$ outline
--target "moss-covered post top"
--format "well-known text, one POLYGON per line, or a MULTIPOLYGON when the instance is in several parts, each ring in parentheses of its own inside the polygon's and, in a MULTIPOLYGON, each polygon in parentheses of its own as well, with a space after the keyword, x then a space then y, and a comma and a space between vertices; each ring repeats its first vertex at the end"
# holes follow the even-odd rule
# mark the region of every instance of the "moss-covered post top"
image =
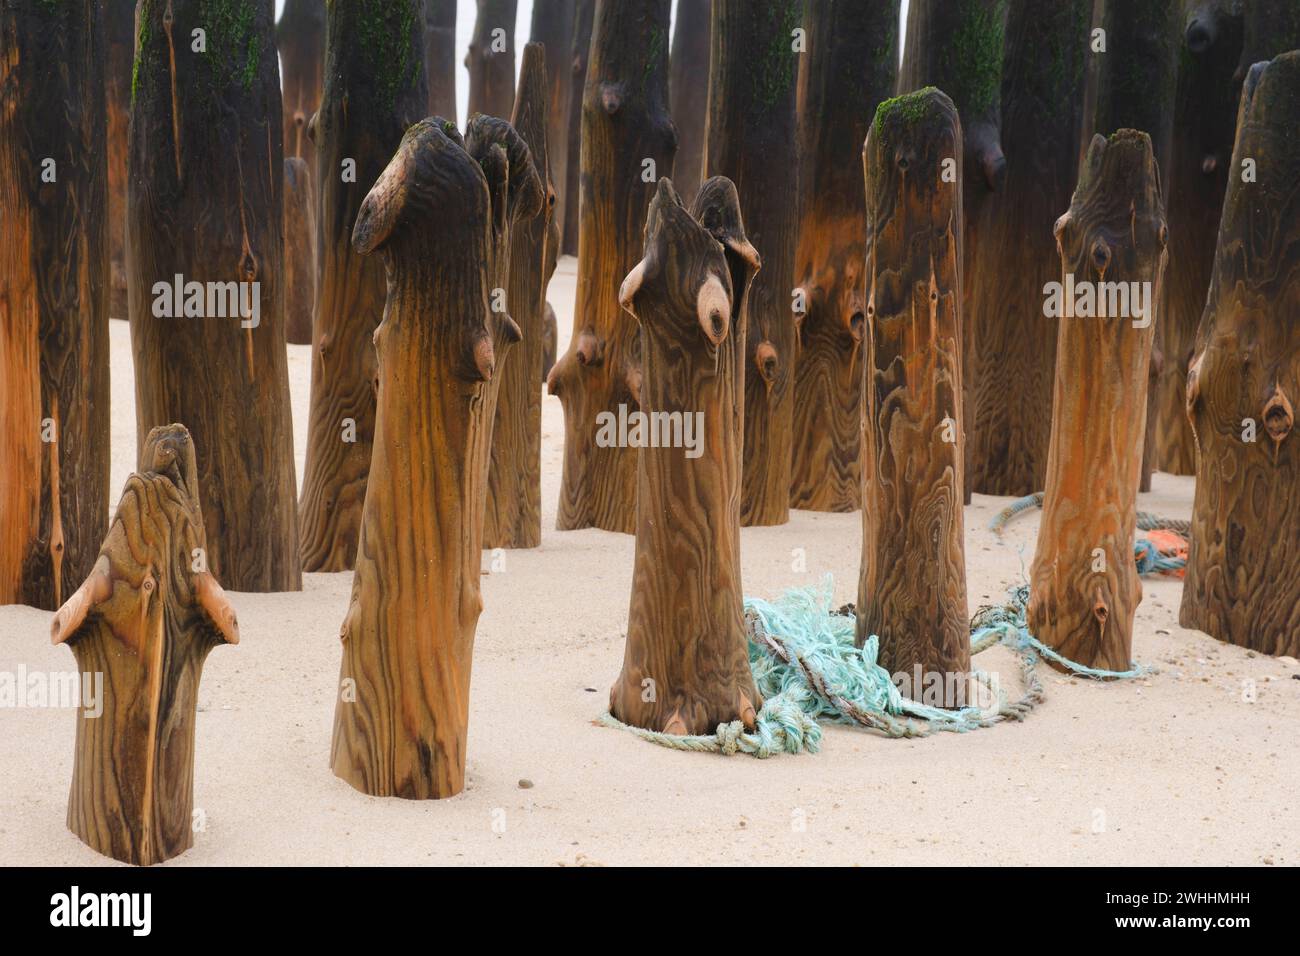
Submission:
MULTIPOLYGON (((911 169, 936 170, 939 175, 932 185, 936 188, 960 182, 961 133, 956 107, 946 94, 934 87, 925 88, 884 101, 878 108, 864 147, 864 162, 869 170, 876 163, 892 163, 904 175, 911 169)), ((880 184, 888 182, 891 177, 877 177, 874 181, 880 184)))

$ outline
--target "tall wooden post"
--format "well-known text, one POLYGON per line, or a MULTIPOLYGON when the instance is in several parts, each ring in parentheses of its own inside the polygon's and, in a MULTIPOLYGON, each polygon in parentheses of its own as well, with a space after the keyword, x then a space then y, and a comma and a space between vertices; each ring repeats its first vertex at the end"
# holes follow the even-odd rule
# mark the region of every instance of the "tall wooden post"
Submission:
POLYGON ((618 284, 635 263, 641 244, 645 210, 657 179, 670 175, 676 146, 675 132, 667 113, 668 0, 598 0, 582 112, 582 180, 578 282, 573 332, 568 351, 557 361, 548 378, 548 391, 559 396, 565 415, 564 466, 557 521, 560 531, 592 527, 634 533, 636 448, 600 444, 602 414, 625 415, 638 409, 640 386, 639 337, 635 324, 620 310, 616 295, 618 284))
POLYGON ((284 317, 282 117, 270 0, 251 0, 248 19, 209 16, 215 8, 200 0, 141 0, 138 9, 137 79, 132 119, 128 208, 129 291, 139 438, 157 425, 180 421, 188 427, 196 444, 211 571, 232 588, 241 591, 298 590, 301 585, 284 317), (197 51, 194 30, 202 30, 203 52, 197 51))
POLYGON ((362 201, 389 161, 406 128, 422 117, 427 104, 426 75, 422 61, 423 39, 418 29, 421 0, 357 0, 331 4, 328 11, 326 84, 315 131, 321 174, 318 232, 319 277, 313 339, 311 399, 300 519, 302 567, 309 571, 340 571, 353 567, 374 434, 376 360, 372 336, 383 315, 387 286, 381 262, 359 255, 349 241, 362 201))
POLYGON ((792 33, 798 24, 799 6, 796 0, 716 0, 712 5, 710 76, 708 83, 708 135, 705 166, 709 176, 726 176, 737 186, 747 232, 760 248, 764 260, 748 299, 745 395, 741 520, 743 525, 775 525, 788 521, 791 456, 792 394, 796 341, 792 295, 797 195, 792 186, 796 168, 795 109, 796 55, 792 33))
POLYGON ((1021 496, 1043 489, 1052 419, 1053 360, 1056 353, 1056 326, 1042 315, 1042 286, 1058 277, 1059 263, 1051 244, 1044 240, 1062 209, 1068 206, 1079 160, 1084 92, 1084 63, 1089 50, 1090 0, 1009 0, 1002 79, 1002 143, 1008 162, 1004 188, 980 210, 979 239, 963 279, 972 338, 971 416, 967 423, 972 490, 978 493, 1021 496))
POLYGON ((705 159, 709 95, 712 18, 712 0, 678 0, 673 31, 669 79, 671 114, 678 136, 678 150, 674 165, 674 184, 679 194, 688 202, 692 200, 705 174, 705 159))
POLYGON ((1090 667, 1123 671, 1130 667, 1133 617, 1143 591, 1133 559, 1137 493, 1145 425, 1149 362, 1154 333, 1154 307, 1161 293, 1168 235, 1151 141, 1145 133, 1122 129, 1108 138, 1095 135, 1082 165, 1078 185, 1069 208, 1054 226, 1061 263, 1060 286, 1038 299, 1051 322, 1059 322, 1052 428, 1043 515, 1030 575, 1029 629, 1038 639, 1071 660, 1090 667), (1134 304, 1135 295, 1146 299, 1145 315, 1134 304))
POLYGON ((1211 285, 1188 378, 1187 408, 1199 450, 1189 558, 1179 622, 1227 642, 1271 654, 1300 655, 1300 436, 1292 438, 1300 381, 1300 281, 1295 249, 1300 248, 1300 158, 1292 143, 1300 121, 1300 52, 1290 52, 1251 68, 1244 85, 1211 285))
POLYGON ((515 31, 517 11, 517 0, 477 0, 477 14, 474 30, 465 60, 469 75, 468 113, 470 118, 476 113, 503 118, 510 116, 515 97, 515 31))
POLYGON ((286 340, 292 344, 311 345, 317 278, 315 195, 310 168, 302 157, 287 157, 284 162, 284 233, 286 289, 286 340))
POLYGON ((863 536, 856 633, 859 647, 872 635, 880 637, 879 662, 892 674, 912 678, 909 696, 935 706, 963 706, 970 659, 966 590, 963 517, 962 302, 962 130, 956 109, 947 95, 928 87, 886 102, 878 108, 862 154, 866 189, 867 347, 864 373, 862 522, 863 536), (945 165, 956 174, 946 178, 945 165))
MULTIPOLYGON (((963 129, 963 277, 972 274, 972 251, 980 247, 978 227, 983 220, 982 211, 1005 181, 1006 161, 1001 144, 1001 81, 1007 0, 910 0, 905 48, 898 86, 901 94, 933 86, 947 93, 958 110, 963 129)), ((969 428, 971 411, 973 333, 969 325, 971 311, 968 301, 963 311, 963 420, 969 428)), ((964 498, 969 504, 971 491, 970 474, 967 470, 964 498)))
POLYGON ((610 713, 627 724, 677 734, 700 734, 737 719, 752 729, 761 703, 748 663, 740 569, 739 507, 742 463, 746 295, 759 258, 745 237, 734 185, 720 176, 701 185, 693 213, 686 211, 668 179, 660 180, 648 213, 644 257, 622 282, 619 299, 643 330, 643 412, 669 420, 679 416, 682 441, 642 448, 637 467, 638 495, 636 553, 623 668, 610 693, 610 713))
POLYGON ((143 443, 140 472, 130 476, 93 568, 50 623, 52 641, 70 646, 83 679, 94 682, 82 695, 97 700, 77 712, 76 749, 67 818, 68 827, 93 850, 127 863, 149 866, 180 854, 193 844, 193 773, 198 690, 204 661, 214 646, 239 643, 237 619, 219 583, 202 561, 207 547, 194 445, 184 425, 154 427, 143 443))
POLYGON ((596 0, 575 0, 575 6, 572 43, 570 54, 570 74, 567 119, 568 140, 567 151, 568 158, 563 188, 564 220, 561 251, 566 255, 577 255, 578 250, 582 111, 596 0))
POLYGON ((568 158, 568 113, 570 94, 572 36, 574 28, 575 0, 534 0, 529 40, 544 45, 547 83, 547 156, 550 169, 551 185, 556 194, 552 217, 556 229, 562 236, 564 224, 563 194, 568 158))
POLYGON ((325 59, 325 37, 326 5, 316 0, 286 0, 276 28, 276 44, 282 66, 284 154, 286 158, 299 157, 307 161, 313 183, 316 172, 316 151, 308 135, 308 124, 318 108, 321 100, 325 59))
POLYGON ((375 333, 379 381, 375 445, 350 604, 341 631, 343 657, 331 758, 334 772, 357 789, 373 795, 423 799, 453 796, 463 788, 472 647, 482 603, 480 584, 482 520, 497 387, 496 363, 520 333, 507 314, 491 310, 493 280, 508 254, 512 221, 537 213, 544 198, 526 147, 505 121, 476 116, 464 142, 451 122, 424 119, 411 127, 361 207, 353 240, 360 254, 380 253, 390 283, 385 318, 375 333))
POLYGON ((55 609, 68 593, 68 584, 88 574, 107 523, 109 466, 109 384, 108 317, 110 282, 107 222, 106 48, 103 6, 97 3, 55 4, 24 0, 0 7, 0 43, 4 80, 0 87, 0 221, 4 222, 0 256, 0 603, 20 603, 55 609))
POLYGON ((428 93, 428 115, 446 117, 455 123, 457 113, 455 36, 457 5, 456 0, 425 0, 425 58, 428 93))
POLYGON ((511 122, 530 153, 530 161, 547 199, 539 215, 515 225, 508 263, 508 278, 502 277, 506 306, 522 332, 522 341, 497 361, 497 375, 500 379, 488 480, 487 502, 483 528, 483 547, 530 548, 541 544, 541 395, 546 287, 555 265, 554 192, 551 186, 548 159, 548 90, 545 46, 531 42, 524 47, 517 98, 511 122))
POLYGON ((797 129, 800 207, 794 278, 798 284, 795 305, 799 345, 795 368, 792 426, 791 507, 840 513, 857 509, 860 499, 862 344, 866 324, 862 269, 865 206, 858 158, 876 107, 893 93, 897 74, 899 9, 895 1, 858 4, 848 0, 810 0, 805 5, 806 52, 802 56, 797 129))
POLYGON ((126 212, 128 127, 131 106, 135 35, 135 2, 105 3, 107 53, 106 91, 107 101, 108 211, 111 295, 109 306, 109 317, 125 320, 128 314, 126 282, 126 212))

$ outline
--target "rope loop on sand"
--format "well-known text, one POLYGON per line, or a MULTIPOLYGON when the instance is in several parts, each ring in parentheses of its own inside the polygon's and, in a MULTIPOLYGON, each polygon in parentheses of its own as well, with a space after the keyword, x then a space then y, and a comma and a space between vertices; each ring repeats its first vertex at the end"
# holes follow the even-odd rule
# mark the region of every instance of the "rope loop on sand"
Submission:
POLYGON ((993 674, 972 670, 966 692, 984 698, 983 703, 950 710, 905 698, 878 661, 879 638, 872 634, 860 649, 854 646, 855 621, 851 606, 832 611, 832 579, 828 574, 821 586, 788 590, 777 603, 751 597, 744 602, 751 671, 764 701, 751 732, 738 720, 718 725, 713 734, 675 735, 624 724, 608 712, 596 719, 599 724, 625 730, 643 739, 676 750, 725 754, 745 753, 762 759, 780 753, 818 752, 822 737, 820 721, 857 726, 894 738, 920 738, 941 731, 964 733, 1008 720, 1023 720, 1044 698, 1044 688, 1035 668, 1042 657, 1079 676, 1094 679, 1129 679, 1154 672, 1152 668, 1136 665, 1122 672, 1091 668, 1069 660, 1035 639, 1027 629, 1028 586, 1012 588, 1004 605, 982 607, 970 622, 972 656, 998 644, 1008 648, 1018 657, 1022 692, 1011 702, 993 674))

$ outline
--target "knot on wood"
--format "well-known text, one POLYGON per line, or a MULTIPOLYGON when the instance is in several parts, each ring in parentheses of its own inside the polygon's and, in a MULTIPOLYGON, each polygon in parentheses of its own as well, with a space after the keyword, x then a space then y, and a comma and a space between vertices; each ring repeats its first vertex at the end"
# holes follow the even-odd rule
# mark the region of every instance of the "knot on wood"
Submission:
POLYGON ((1272 395, 1265 404, 1261 416, 1266 430, 1276 445, 1280 444, 1292 430, 1294 422, 1293 408, 1281 385, 1276 384, 1272 395))

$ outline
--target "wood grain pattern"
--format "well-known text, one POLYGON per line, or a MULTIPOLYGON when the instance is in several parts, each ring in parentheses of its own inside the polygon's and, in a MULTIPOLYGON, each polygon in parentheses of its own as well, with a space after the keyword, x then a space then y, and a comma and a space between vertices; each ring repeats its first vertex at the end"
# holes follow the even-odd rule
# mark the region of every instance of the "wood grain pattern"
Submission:
POLYGON ((748 295, 747 338, 741 520, 744 526, 784 524, 788 519, 791 475, 792 415, 796 333, 792 296, 798 193, 790 187, 796 165, 795 116, 796 55, 792 49, 791 33, 798 23, 799 4, 794 0, 715 0, 713 9, 705 169, 709 176, 726 176, 739 192, 747 233, 763 255, 763 265, 748 295))
POLYGON ((5 438, 0 443, 0 603, 20 602, 47 609, 57 608, 68 592, 67 584, 88 574, 107 523, 109 447, 108 310, 110 290, 107 195, 105 63, 107 58, 102 4, 54 5, 27 0, 0 9, 0 178, 0 214, 4 235, 0 279, 0 354, 5 438))
POLYGON ((817 511, 846 512, 858 509, 860 501, 862 342, 865 326, 863 279, 864 202, 859 157, 875 108, 892 94, 896 83, 899 11, 895 1, 862 5, 842 0, 807 0, 803 20, 807 33, 807 52, 801 56, 798 102, 799 221, 794 276, 805 301, 805 314, 796 316, 798 339, 792 415, 791 507, 817 511))
POLYGON ((359 254, 380 253, 388 276, 389 294, 383 321, 375 332, 379 382, 375 443, 350 603, 341 631, 343 658, 331 757, 334 773, 368 794, 419 799, 448 797, 463 789, 470 675, 475 628, 482 606, 480 583, 482 525, 497 387, 496 364, 520 332, 508 315, 491 310, 491 291, 508 268, 512 223, 538 213, 544 197, 524 144, 507 122, 482 116, 472 119, 464 141, 452 123, 426 119, 413 125, 364 202, 353 235, 359 254))
MULTIPOLYGON (((1133 558, 1137 495, 1147 406, 1146 398, 1154 322, 1143 328, 1131 317, 1072 316, 1068 311, 1060 321, 1054 392, 1054 413, 1042 520, 1030 574, 1029 631, 1064 656, 1085 666, 1122 671, 1130 668, 1133 618, 1143 592, 1133 558)), ((1055 226, 1062 276, 1074 275, 1074 282, 1150 283, 1150 303, 1160 302, 1168 235, 1151 139, 1143 132, 1121 130, 1109 137, 1093 137, 1070 208, 1055 226)))
POLYGON ((669 3, 665 0, 599 0, 596 10, 582 110, 580 241, 574 325, 569 347, 548 375, 548 392, 559 396, 565 415, 564 465, 556 527, 562 531, 591 527, 632 534, 635 530, 636 448, 597 446, 598 414, 638 408, 640 386, 639 337, 636 325, 618 308, 617 286, 638 259, 647 205, 655 183, 646 181, 646 160, 652 160, 657 178, 670 177, 677 140, 667 110, 668 31, 669 3))
POLYGON ((1058 278, 1059 262, 1047 237, 1060 211, 1068 206, 1078 163, 1091 0, 1009 0, 1002 80, 1002 143, 1008 162, 1005 186, 979 213, 979 240, 964 276, 965 301, 972 333, 972 413, 968 422, 968 464, 974 493, 1021 496, 1043 489, 1052 418, 1053 363, 1056 352, 1056 326, 1042 315, 1043 284, 1058 278))
MULTIPOLYGON (((1145 131, 1151 139, 1159 177, 1165 178, 1170 170, 1182 18, 1183 0, 1132 0, 1128 3, 1107 3, 1101 23, 1107 34, 1107 51, 1099 59, 1092 110, 1085 116, 1084 136, 1090 140, 1093 133, 1107 135, 1124 128, 1145 131)), ((1159 456, 1156 433, 1158 383, 1165 364, 1159 329, 1165 321, 1166 307, 1164 300, 1155 304, 1156 339, 1153 343, 1147 394, 1148 404, 1139 491, 1151 491, 1151 477, 1159 456)))
POLYGON ((517 12, 517 0, 477 0, 477 13, 474 30, 464 62, 469 74, 468 116, 473 117, 477 113, 506 119, 511 113, 515 98, 515 31, 517 12), (504 49, 494 49, 496 30, 504 31, 504 49))
POLYGON ((315 210, 315 195, 310 168, 301 157, 287 157, 284 162, 285 183, 284 188, 284 232, 286 287, 286 340, 292 344, 311 344, 316 292, 317 266, 315 252, 316 231, 315 210))
POLYGON ((582 109, 594 18, 595 0, 575 0, 570 69, 569 96, 567 116, 568 143, 567 148, 568 160, 564 180, 563 200, 564 210, 564 226, 561 251, 565 255, 577 255, 580 228, 579 207, 580 189, 582 109))
POLYGON ((548 163, 550 168, 551 186, 556 195, 552 216, 556 230, 562 238, 564 227, 564 204, 563 197, 568 159, 570 83, 572 75, 571 52, 575 12, 575 0, 534 0, 530 29, 530 40, 542 44, 545 50, 547 85, 547 123, 546 134, 548 163))
POLYGON ((128 202, 129 294, 139 440, 157 425, 180 421, 195 438, 211 571, 233 589, 243 591, 299 590, 301 583, 284 318, 282 113, 269 0, 249 0, 250 20, 212 19, 203 0, 141 0, 138 9, 137 85, 132 115, 128 202), (154 314, 156 282, 171 283, 178 274, 187 282, 259 282, 259 325, 245 328, 240 317, 161 317, 154 314), (207 53, 194 52, 188 39, 196 27, 206 30, 207 53))
POLYGON ((375 354, 371 338, 382 317, 387 289, 381 261, 357 254, 350 240, 361 203, 389 161, 405 130, 423 115, 428 99, 419 16, 421 0, 365 0, 331 5, 328 12, 326 85, 313 132, 324 177, 319 183, 320 215, 317 225, 319 264, 306 461, 300 509, 302 567, 309 571, 336 571, 352 569, 375 431, 375 354), (345 176, 351 163, 355 179, 345 176))
POLYGON ((322 95, 325 52, 326 5, 316 0, 286 0, 276 28, 276 44, 281 66, 284 154, 286 158, 299 157, 307 162, 313 183, 317 181, 316 152, 308 134, 308 124, 319 107, 322 95))
POLYGON ((1199 451, 1189 559, 1179 621, 1223 641, 1271 654, 1300 654, 1300 442, 1293 436, 1294 405, 1300 395, 1300 158, 1293 140, 1300 123, 1300 52, 1290 52, 1251 68, 1244 85, 1212 279, 1188 379, 1187 407, 1199 451), (1255 160, 1255 182, 1243 182, 1242 162, 1255 160), (1244 440, 1248 423, 1254 423, 1255 441, 1244 440))
POLYGON ((428 91, 428 111, 430 115, 450 118, 454 123, 457 113, 456 82, 457 65, 455 43, 457 0, 425 0, 425 60, 428 91))
POLYGON ((648 211, 644 258, 628 273, 618 297, 643 330, 643 412, 689 415, 702 420, 703 454, 692 458, 684 447, 644 447, 639 454, 636 548, 624 664, 610 695, 610 713, 628 724, 671 733, 698 735, 737 718, 752 730, 761 701, 748 664, 740 571, 740 509, 746 351, 745 298, 760 260, 745 235, 735 189, 728 179, 716 176, 700 186, 693 212, 686 211, 668 179, 661 179, 648 211))
POLYGON ((126 284, 127 274, 125 256, 128 131, 131 103, 132 72, 135 37, 135 3, 105 3, 107 55, 106 87, 107 103, 108 210, 111 294, 109 309, 110 318, 126 320, 128 307, 126 284))
MULTIPOLYGON (((909 93, 931 85, 945 92, 957 107, 962 123, 963 161, 963 277, 972 274, 973 252, 980 244, 978 227, 984 220, 982 211, 1006 180, 1006 159, 1001 146, 1001 83, 1007 1, 1000 0, 910 0, 905 49, 898 82, 899 93, 909 93)), ((973 332, 969 326, 971 310, 963 309, 963 383, 964 423, 970 425, 972 409, 973 332)), ((967 504, 971 499, 971 475, 966 468, 964 497, 967 504)))
POLYGON ((129 864, 152 865, 181 854, 193 844, 192 826, 196 708, 203 663, 213 647, 239 641, 237 620, 219 584, 202 562, 206 543, 194 446, 185 427, 174 424, 153 429, 143 444, 140 472, 130 476, 90 575, 57 613, 51 624, 52 641, 70 646, 83 680, 83 704, 87 699, 87 681, 101 696, 92 709, 78 708, 75 755, 67 818, 68 828, 94 850, 129 864))
POLYGON ((880 637, 879 663, 892 674, 944 674, 942 698, 925 702, 951 707, 965 705, 965 676, 970 669, 963 526, 962 347, 962 131, 956 108, 946 94, 928 87, 879 106, 863 151, 866 202, 867 340, 864 368, 862 516, 863 538, 855 637, 859 647, 872 635, 880 637), (942 163, 956 159, 956 181, 944 182, 942 163))
POLYGON ((541 393, 544 335, 545 291, 555 264, 554 248, 558 238, 553 217, 554 197, 549 170, 547 134, 549 101, 545 48, 537 42, 524 47, 517 98, 511 122, 528 151, 529 160, 547 197, 539 215, 518 223, 513 231, 507 277, 502 277, 509 313, 521 330, 522 341, 498 360, 497 375, 500 380, 488 477, 487 503, 483 528, 484 548, 532 548, 541 545, 541 393))
POLYGON ((706 172, 705 154, 707 146, 711 64, 712 0, 678 0, 674 20, 670 60, 669 91, 672 120, 678 136, 678 149, 674 162, 673 177, 676 190, 688 203, 692 201, 706 172))

